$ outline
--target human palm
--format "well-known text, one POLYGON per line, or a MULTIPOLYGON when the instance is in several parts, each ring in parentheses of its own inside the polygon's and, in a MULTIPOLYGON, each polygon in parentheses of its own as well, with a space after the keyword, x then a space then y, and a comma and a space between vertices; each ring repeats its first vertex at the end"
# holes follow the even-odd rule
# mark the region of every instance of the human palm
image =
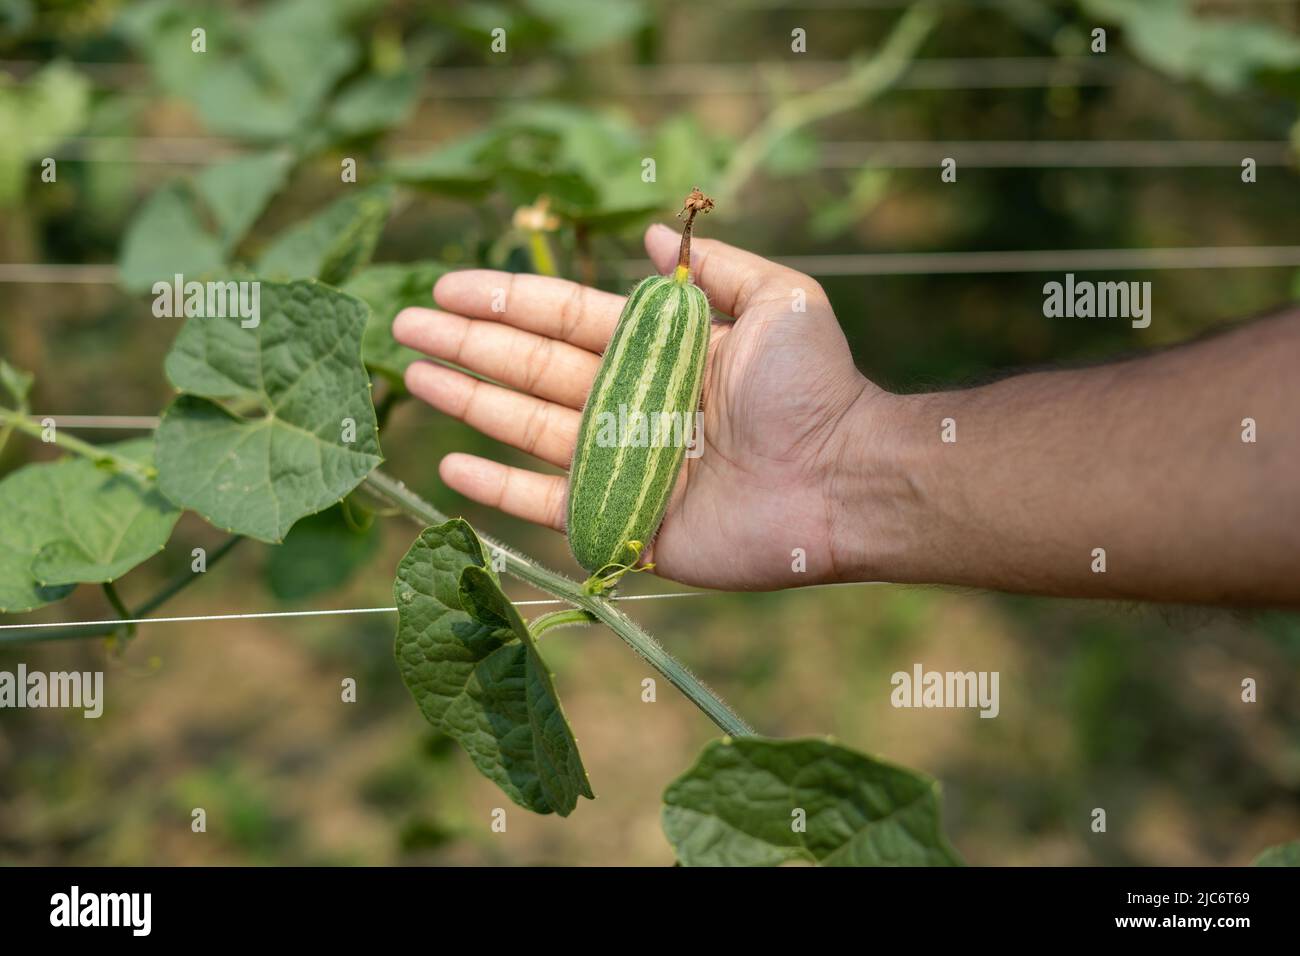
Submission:
MULTIPOLYGON (((764 589, 833 578, 833 518, 826 486, 842 448, 838 425, 850 406, 872 386, 856 371, 845 339, 819 286, 807 276, 721 243, 695 240, 692 273, 716 309, 737 319, 714 327, 703 393, 703 449, 688 460, 649 557, 659 574, 689 584, 734 589, 764 589), (808 571, 794 573, 802 553, 808 571)), ((406 373, 409 390, 436 408, 553 465, 569 466, 583 405, 624 301, 622 297, 551 278, 473 270, 446 275, 435 287, 434 298, 445 311, 407 308, 394 321, 394 335, 400 342, 508 386, 494 385, 436 363, 415 362, 406 373)), ((451 454, 439 466, 443 481, 469 498, 534 522, 563 530, 567 484, 563 477, 536 473, 465 454, 451 454)), ((646 234, 646 249, 662 272, 675 265, 678 239, 670 229, 653 226, 646 234)))

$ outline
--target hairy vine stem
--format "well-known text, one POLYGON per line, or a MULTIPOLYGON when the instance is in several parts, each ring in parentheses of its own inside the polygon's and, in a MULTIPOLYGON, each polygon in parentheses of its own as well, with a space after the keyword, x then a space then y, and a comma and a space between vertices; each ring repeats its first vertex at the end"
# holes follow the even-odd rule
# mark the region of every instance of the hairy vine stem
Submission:
MULTIPOLYGON (((486 536, 479 535, 487 547, 502 555, 508 573, 575 606, 576 610, 559 611, 534 621, 536 634, 550 627, 596 620, 606 625, 690 700, 723 731, 731 737, 753 736, 755 732, 694 674, 606 598, 585 592, 581 583, 540 566, 530 558, 486 536)), ((361 486, 421 526, 444 524, 449 517, 396 480, 377 470, 364 479, 361 486)), ((97 627, 43 628, 0 633, 0 646, 106 636, 116 633, 122 625, 109 621, 97 627)), ((128 610, 110 585, 104 590, 119 617, 137 619, 148 615, 201 576, 195 573, 183 573, 134 610, 128 610)), ((111 458, 99 448, 72 438, 73 445, 61 440, 63 446, 97 461, 111 458)), ((40 437, 39 425, 25 416, 10 412, 3 416, 19 430, 40 437)), ((208 557, 207 568, 211 568, 243 539, 234 535, 208 557)), ((131 466, 137 463, 120 459, 131 466)))
MULTIPOLYGON (((101 464, 108 464, 117 470, 143 482, 151 481, 157 476, 154 467, 140 464, 105 448, 88 443, 55 427, 54 432, 54 443, 74 453, 101 464)), ((41 423, 22 413, 6 408, 0 408, 0 419, 9 427, 45 442, 45 429, 41 423)))
MULTIPOLYGON (((731 737, 753 736, 756 732, 728 707, 717 695, 608 599, 585 592, 582 584, 543 567, 522 554, 485 536, 479 535, 486 546, 502 555, 508 573, 585 611, 615 632, 622 640, 680 691, 722 730, 731 737)), ((396 507, 421 526, 443 524, 449 518, 402 483, 375 469, 363 480, 362 487, 396 507)))
MULTIPOLYGON (((503 555, 507 572, 575 606, 580 612, 560 612, 543 619, 542 629, 563 623, 578 623, 580 614, 605 624, 708 716, 723 731, 733 737, 752 736, 755 732, 694 674, 606 598, 585 592, 581 583, 544 568, 531 559, 487 537, 479 535, 486 545, 503 555)), ((361 486, 422 526, 442 524, 449 518, 396 480, 375 470, 364 479, 361 486)), ((48 628, 14 631, 0 635, 0 645, 94 637, 115 634, 121 625, 110 622, 94 628, 48 628)), ((156 473, 126 458, 66 434, 56 433, 58 445, 92 460, 109 463, 143 481, 151 480, 156 473)), ((190 572, 178 577, 134 611, 129 613, 111 585, 104 589, 120 618, 143 618, 200 576, 190 572)), ((0 420, 34 437, 43 438, 40 424, 24 414, 0 408, 0 420)), ((242 539, 236 535, 223 544, 207 561, 210 568, 242 539)))

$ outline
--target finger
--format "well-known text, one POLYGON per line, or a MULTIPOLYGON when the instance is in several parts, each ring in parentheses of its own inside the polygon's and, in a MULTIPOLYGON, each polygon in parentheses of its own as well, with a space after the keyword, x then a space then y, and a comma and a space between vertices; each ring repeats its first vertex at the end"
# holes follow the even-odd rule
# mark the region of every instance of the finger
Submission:
POLYGON ((439 469, 440 476, 448 486, 472 500, 528 521, 563 531, 564 523, 567 481, 562 477, 544 475, 463 453, 452 453, 442 459, 439 469))
POLYGON ((481 381, 461 372, 429 362, 414 362, 407 368, 405 379, 408 389, 436 409, 467 424, 486 435, 560 467, 567 467, 571 461, 581 415, 573 409, 481 381))
POLYGON ((502 325, 429 309, 408 308, 397 314, 393 324, 393 336, 399 343, 456 364, 530 394, 574 408, 582 408, 601 359, 596 354, 561 341, 502 325))
MULTIPOLYGON (((764 300, 783 299, 790 301, 796 290, 803 290, 808 300, 818 297, 824 301, 825 297, 820 285, 809 276, 764 258, 716 240, 692 238, 691 278, 709 297, 711 304, 720 311, 737 318, 750 307, 764 300)), ((645 248, 659 271, 666 274, 677 264, 681 235, 663 224, 654 224, 645 233, 645 248)))
POLYGON ((598 353, 602 351, 612 334, 624 302, 624 297, 556 278, 487 270, 467 270, 445 274, 434 285, 433 296, 438 306, 462 315, 502 322, 535 334, 563 341, 598 353))

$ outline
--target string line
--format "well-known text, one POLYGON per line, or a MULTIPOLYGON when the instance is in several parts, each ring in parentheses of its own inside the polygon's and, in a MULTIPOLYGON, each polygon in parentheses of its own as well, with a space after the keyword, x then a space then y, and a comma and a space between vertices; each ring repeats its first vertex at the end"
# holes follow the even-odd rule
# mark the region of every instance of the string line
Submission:
MULTIPOLYGON (((65 621, 0 625, 1 630, 58 628, 169 623, 186 623, 210 621, 335 616, 386 613, 397 613, 398 607, 391 606, 358 608, 243 613, 93 620, 69 622, 65 621)), ((616 596, 610 599, 617 602, 705 596, 712 594, 724 594, 729 592, 692 591, 616 596)), ((850 586, 877 585, 887 582, 833 582, 808 586, 798 590, 850 586)), ((569 603, 560 599, 531 599, 512 602, 517 606, 563 605, 569 603)))

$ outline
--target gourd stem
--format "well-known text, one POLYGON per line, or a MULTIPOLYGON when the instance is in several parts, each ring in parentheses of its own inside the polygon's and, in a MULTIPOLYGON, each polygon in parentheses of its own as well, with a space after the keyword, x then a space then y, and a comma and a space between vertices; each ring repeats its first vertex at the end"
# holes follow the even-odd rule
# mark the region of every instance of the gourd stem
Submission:
POLYGON ((697 187, 693 189, 685 200, 682 212, 678 214, 679 218, 685 218, 679 249, 678 263, 674 272, 674 280, 679 284, 689 281, 690 266, 691 240, 695 216, 699 212, 709 212, 714 206, 713 200, 703 194, 697 187))
MULTIPOLYGON (((526 556, 485 536, 479 536, 487 548, 504 559, 506 572, 586 611, 617 634, 622 640, 680 691, 726 734, 732 737, 754 736, 756 732, 726 705, 717 695, 608 599, 585 593, 580 583, 542 567, 526 556)), ((375 469, 363 480, 362 487, 398 508, 408 517, 422 526, 442 524, 449 518, 402 483, 375 469)))
POLYGON ((693 222, 696 214, 693 209, 686 220, 682 233, 680 244, 678 261, 675 276, 679 282, 684 281, 689 276, 690 258, 690 250, 693 222))

